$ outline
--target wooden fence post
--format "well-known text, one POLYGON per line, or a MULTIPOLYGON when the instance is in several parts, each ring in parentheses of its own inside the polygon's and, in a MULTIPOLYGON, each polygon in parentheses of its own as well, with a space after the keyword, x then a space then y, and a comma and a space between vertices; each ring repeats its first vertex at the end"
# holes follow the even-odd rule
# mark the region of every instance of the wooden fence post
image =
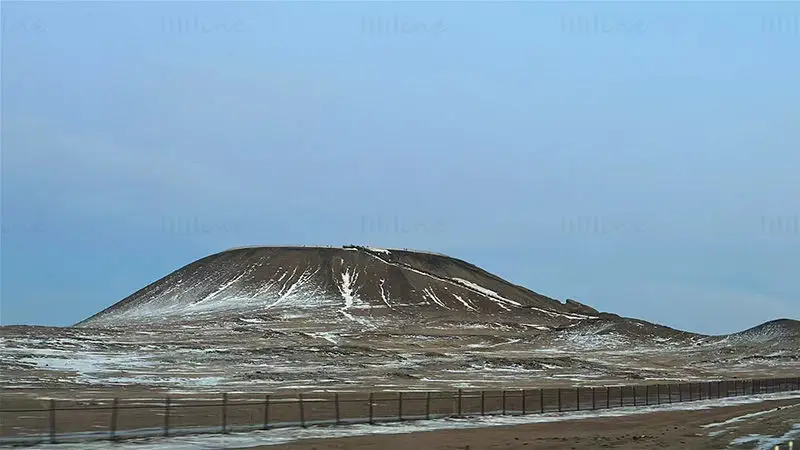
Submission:
POLYGON ((222 405, 222 409, 221 413, 222 417, 222 433, 225 434, 227 433, 227 411, 228 395, 227 393, 223 393, 222 405))
POLYGON ((580 405, 581 401, 580 392, 580 387, 576 387, 576 410, 579 411, 580 411, 580 405))
POLYGON ((672 384, 667 384, 668 396, 668 403, 672 404, 672 392, 671 388, 672 384))
POLYGON ((592 398, 592 410, 595 410, 596 408, 596 402, 595 387, 593 387, 591 388, 592 398))
POLYGON ((403 419, 403 392, 401 391, 399 392, 398 393, 398 421, 402 421, 403 419))
POLYGON ((650 394, 650 386, 648 383, 646 386, 645 406, 649 406, 650 394))
POLYGON ((170 414, 171 399, 168 395, 165 399, 164 425, 164 436, 169 436, 170 414))
POLYGON ((633 406, 636 407, 637 405, 637 398, 636 385, 633 385, 633 406))
POLYGON ((462 416, 462 389, 459 388, 457 394, 458 398, 457 399, 457 415, 460 419, 462 416))
POLYGON ((268 394, 266 395, 265 396, 264 407, 264 411, 263 430, 267 430, 269 426, 269 419, 270 399, 270 395, 268 394))
POLYGON ((338 426, 341 422, 340 413, 340 407, 339 394, 337 391, 334 395, 335 409, 335 422, 338 426))
POLYGON ((561 412, 562 410, 562 405, 561 392, 561 388, 559 388, 557 389, 558 401, 558 411, 561 412))
POLYGON ((369 422, 370 424, 374 424, 374 407, 373 403, 374 399, 374 393, 370 391, 369 398, 369 422))
POLYGON ((623 407, 624 405, 624 386, 620 386, 619 388, 620 398, 620 407, 623 407))
POLYGON ((303 394, 301 391, 298 395, 299 405, 299 411, 301 427, 305 428, 306 426, 305 416, 304 411, 304 403, 303 394))
POLYGON ((55 445, 56 441, 56 412, 55 399, 50 399, 49 406, 50 406, 49 411, 49 425, 50 443, 55 445))
POLYGON ((502 415, 506 415, 506 391, 504 388, 502 391, 502 415))
POLYGON ((431 397, 431 393, 429 390, 426 394, 426 419, 430 419, 430 409, 431 397))
POLYGON ((607 386, 605 387, 606 391, 606 409, 610 409, 610 387, 607 386))
POLYGON ((544 389, 542 388, 539 389, 540 395, 540 412, 543 413, 545 412, 544 393, 544 389))
POLYGON ((112 406, 111 418, 110 429, 110 440, 116 440, 116 436, 118 417, 118 410, 119 398, 114 398, 112 406))
POLYGON ((526 401, 526 390, 524 389, 521 390, 522 400, 522 415, 526 415, 527 414, 526 401))
POLYGON ((481 410, 481 416, 485 416, 485 391, 483 390, 481 390, 480 406, 481 410))

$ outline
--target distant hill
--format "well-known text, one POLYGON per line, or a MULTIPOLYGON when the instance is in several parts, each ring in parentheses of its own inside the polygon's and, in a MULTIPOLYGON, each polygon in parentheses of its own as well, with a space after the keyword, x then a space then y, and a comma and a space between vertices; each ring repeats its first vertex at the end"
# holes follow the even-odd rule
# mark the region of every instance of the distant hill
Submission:
POLYGON ((464 261, 439 254, 416 251, 350 246, 341 248, 321 247, 248 247, 229 250, 200 259, 147 286, 101 312, 76 325, 95 326, 192 321, 204 318, 248 315, 263 312, 290 311, 364 324, 381 316, 445 316, 466 317, 498 315, 530 320, 543 327, 555 327, 596 317, 597 311, 573 300, 563 303, 514 284, 464 261))

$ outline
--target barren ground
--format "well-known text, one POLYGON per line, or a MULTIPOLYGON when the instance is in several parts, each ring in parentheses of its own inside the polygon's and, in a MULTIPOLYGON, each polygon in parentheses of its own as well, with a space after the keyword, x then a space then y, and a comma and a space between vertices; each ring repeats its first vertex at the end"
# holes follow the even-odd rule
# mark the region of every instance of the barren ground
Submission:
POLYGON ((509 427, 450 430, 390 435, 377 435, 330 439, 299 441, 290 444, 253 447, 249 448, 268 450, 343 450, 347 449, 370 450, 426 450, 553 449, 589 449, 606 448, 635 450, 673 448, 688 449, 744 449, 767 445, 786 444, 800 435, 800 400, 792 399, 693 411, 671 411, 620 417, 533 424, 509 427), (750 440, 740 439, 750 435, 760 435, 750 440), (764 413, 753 417, 741 417, 754 413, 764 413), (778 437, 772 443, 767 437, 778 437), (794 428, 795 438, 789 433, 794 428))

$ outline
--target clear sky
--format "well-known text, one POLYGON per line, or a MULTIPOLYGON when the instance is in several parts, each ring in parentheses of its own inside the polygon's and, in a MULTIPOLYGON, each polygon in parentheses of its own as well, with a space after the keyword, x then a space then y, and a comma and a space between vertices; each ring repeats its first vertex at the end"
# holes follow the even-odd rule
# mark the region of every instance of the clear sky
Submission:
POLYGON ((70 325, 195 259, 238 245, 367 245, 427 249, 465 259, 518 284, 558 299, 573 298, 604 310, 698 332, 727 333, 781 317, 800 319, 800 4, 756 2, 647 3, 329 2, 310 3, 2 2, 2 324, 70 325))

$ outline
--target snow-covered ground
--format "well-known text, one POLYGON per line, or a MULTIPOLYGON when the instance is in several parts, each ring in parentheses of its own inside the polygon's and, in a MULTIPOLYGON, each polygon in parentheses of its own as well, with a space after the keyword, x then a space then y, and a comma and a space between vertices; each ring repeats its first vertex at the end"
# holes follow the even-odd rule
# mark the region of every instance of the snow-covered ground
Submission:
POLYGON ((157 327, 113 329, 63 328, 32 328, 4 329, 0 346, 0 386, 8 391, 82 390, 91 387, 110 389, 123 385, 136 385, 162 390, 216 392, 246 389, 264 392, 283 390, 299 385, 315 385, 319 389, 371 389, 376 383, 408 389, 445 389, 457 386, 504 388, 563 385, 597 386, 629 384, 637 380, 658 382, 789 376, 800 372, 800 357, 782 344, 752 345, 741 343, 722 348, 713 341, 694 345, 672 338, 650 339, 627 335, 604 324, 550 331, 541 330, 526 322, 456 321, 417 323, 374 316, 369 327, 342 317, 358 310, 359 300, 349 281, 342 279, 342 291, 352 299, 326 319, 317 316, 253 315, 228 320, 157 327))

